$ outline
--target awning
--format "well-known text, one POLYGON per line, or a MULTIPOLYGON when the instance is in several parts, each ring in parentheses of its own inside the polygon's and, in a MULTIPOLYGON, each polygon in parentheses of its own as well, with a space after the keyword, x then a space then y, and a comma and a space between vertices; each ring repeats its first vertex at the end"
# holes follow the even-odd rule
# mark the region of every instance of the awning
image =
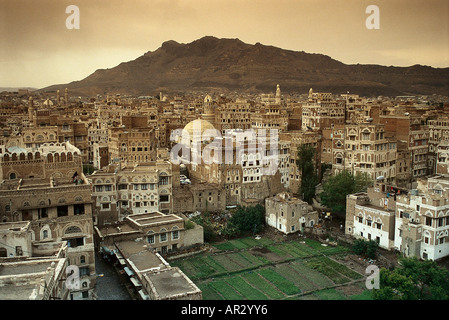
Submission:
POLYGON ((123 256, 118 252, 114 250, 115 252, 116 257, 119 259, 123 259, 123 256))
POLYGON ((131 276, 135 275, 135 273, 127 267, 124 267, 124 271, 128 274, 128 276, 132 277, 131 276))
POLYGON ((149 296, 144 293, 143 290, 139 290, 138 292, 140 296, 141 296, 143 300, 148 300, 150 299, 149 296))
POLYGON ((130 278, 131 282, 133 283, 135 287, 141 287, 142 285, 142 284, 138 279, 134 278, 130 278))
POLYGON ((102 252, 104 252, 108 254, 113 255, 115 250, 112 250, 105 246, 102 246, 101 248, 102 252))

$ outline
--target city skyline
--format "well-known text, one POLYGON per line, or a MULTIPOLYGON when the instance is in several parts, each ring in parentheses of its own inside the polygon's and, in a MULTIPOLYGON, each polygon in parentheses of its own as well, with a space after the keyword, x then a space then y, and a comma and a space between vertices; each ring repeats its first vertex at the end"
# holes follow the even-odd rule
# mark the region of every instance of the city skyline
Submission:
POLYGON ((3 44, 0 50, 0 87, 42 87, 84 79, 98 69, 111 68, 123 62, 133 60, 147 52, 157 50, 165 41, 172 40, 182 43, 188 43, 207 35, 219 38, 237 38, 249 44, 261 43, 289 50, 324 54, 346 64, 372 64, 402 66, 420 64, 440 68, 449 66, 449 26, 447 16, 449 3, 443 0, 419 1, 354 1, 304 0, 300 1, 274 0, 256 1, 245 0, 209 1, 201 0, 181 1, 173 0, 135 1, 123 3, 116 1, 56 1, 46 0, 38 2, 41 10, 36 10, 36 4, 28 0, 17 1, 1 0, 2 8, 0 12, 0 34, 3 44), (380 29, 367 29, 365 23, 370 14, 365 13, 369 4, 379 7, 380 29), (76 5, 80 11, 80 29, 67 29, 66 22, 70 14, 66 13, 66 7, 76 5))

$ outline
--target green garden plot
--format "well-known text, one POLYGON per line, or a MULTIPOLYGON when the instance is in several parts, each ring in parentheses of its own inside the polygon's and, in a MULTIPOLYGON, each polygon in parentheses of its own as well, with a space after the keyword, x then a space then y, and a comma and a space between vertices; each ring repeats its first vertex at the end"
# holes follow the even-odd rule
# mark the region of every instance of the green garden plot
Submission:
POLYGON ((292 264, 289 266, 296 270, 299 274, 301 274, 319 288, 323 288, 334 285, 334 283, 328 278, 319 272, 313 269, 309 268, 305 265, 299 262, 297 262, 292 264))
POLYGON ((270 263, 270 261, 264 258, 259 256, 259 257, 254 255, 247 251, 243 251, 245 252, 239 252, 240 255, 251 263, 252 266, 255 267, 262 266, 270 263))
POLYGON ((264 278, 270 282, 287 295, 292 295, 297 294, 301 292, 301 289, 297 287, 294 283, 288 280, 276 272, 273 268, 269 267, 267 268, 261 269, 257 271, 257 273, 264 277, 264 278))
POLYGON ((370 290, 365 290, 363 293, 350 296, 350 300, 373 300, 372 293, 370 290))
POLYGON ((279 247, 280 249, 288 253, 296 258, 303 258, 309 256, 310 254, 288 243, 283 243, 279 245, 279 247))
POLYGON ((227 242, 217 243, 213 244, 213 246, 222 251, 244 250, 247 249, 254 247, 263 247, 269 245, 273 243, 273 241, 269 239, 263 238, 257 240, 257 239, 251 237, 247 237, 245 238, 237 239, 226 241, 227 242))
POLYGON ((345 253, 349 251, 349 248, 339 245, 341 246, 334 247, 327 245, 329 246, 323 246, 320 242, 310 239, 305 239, 306 244, 317 251, 323 254, 330 255, 332 255, 340 253, 345 253))
POLYGON ((350 281, 351 280, 339 272, 334 268, 334 266, 329 263, 330 259, 323 257, 316 257, 318 258, 314 258, 304 261, 304 264, 310 268, 314 269, 318 271, 329 278, 330 279, 336 284, 342 284, 346 283, 350 281))
POLYGON ((236 239, 229 241, 235 248, 240 250, 244 249, 248 249, 250 246, 240 239, 236 239))
POLYGON ((289 244, 293 246, 299 250, 304 253, 305 256, 313 256, 317 254, 317 250, 311 247, 306 243, 302 243, 298 241, 293 241, 289 243, 289 244))
POLYGON ((201 272, 189 261, 191 260, 177 260, 177 261, 170 262, 171 266, 176 266, 180 268, 189 278, 194 278, 194 276, 201 272))
POLYGON ((229 285, 228 285, 226 281, 222 280, 218 280, 209 283, 210 287, 217 291, 221 296, 223 296, 224 300, 243 300, 244 298, 243 296, 229 285))
POLYGON ((292 282, 304 292, 312 291, 318 289, 319 287, 317 286, 311 281, 307 278, 307 275, 303 275, 298 273, 294 268, 290 267, 290 264, 281 264, 283 265, 279 265, 275 268, 276 272, 288 280, 292 282))
POLYGON ((270 239, 266 238, 262 238, 258 239, 247 237, 249 238, 240 239, 243 241, 247 243, 252 245, 252 247, 256 246, 261 247, 265 247, 273 243, 274 241, 270 239))
POLYGON ((324 300, 347 300, 347 297, 342 293, 334 288, 329 288, 331 289, 327 289, 315 292, 314 295, 316 295, 319 299, 324 300))
POLYGON ((224 243, 213 244, 214 247, 222 251, 231 251, 235 249, 237 249, 232 243, 228 242, 222 242, 224 243))
POLYGON ((237 291, 245 297, 245 299, 250 300, 268 300, 269 298, 264 294, 263 293, 252 286, 241 277, 239 276, 235 276, 225 280, 230 285, 237 291))
POLYGON ((226 273, 227 271, 222 265, 216 262, 213 258, 213 256, 203 256, 202 258, 202 262, 203 261, 209 265, 211 267, 216 270, 217 273, 226 273))
POLYGON ((219 254, 221 255, 217 255, 211 256, 211 259, 215 261, 216 263, 220 265, 228 271, 226 272, 234 272, 242 269, 242 267, 233 261, 228 258, 227 254, 219 254))
POLYGON ((202 258, 198 257, 194 257, 189 260, 190 263, 194 266, 197 271, 196 273, 192 275, 192 279, 197 279, 206 278, 211 276, 217 273, 216 269, 214 268, 210 265, 205 262, 202 258))
POLYGON ((250 248, 253 247, 258 246, 261 244, 258 241, 253 238, 249 237, 240 239, 239 238, 240 242, 241 242, 246 245, 246 248, 250 248))
POLYGON ((253 268, 255 268, 254 263, 246 258, 240 253, 242 252, 236 252, 238 253, 226 254, 227 258, 231 259, 234 262, 241 266, 241 270, 245 270, 253 268))
POLYGON ((273 300, 283 299, 285 296, 279 289, 255 272, 248 272, 241 275, 243 279, 244 279, 252 286, 256 288, 262 292, 269 298, 273 300))
POLYGON ((346 266, 340 263, 329 258, 325 258, 323 256, 320 260, 330 266, 337 271, 347 277, 353 280, 355 280, 362 279, 364 276, 352 270, 346 266))
POLYGON ((198 287, 202 292, 202 296, 203 300, 223 300, 223 297, 209 284, 211 283, 201 283, 197 285, 198 287))
POLYGON ((279 248, 279 245, 271 244, 273 245, 268 245, 267 248, 269 250, 285 260, 289 260, 295 257, 292 256, 292 255, 285 251, 281 250, 281 248, 279 248))

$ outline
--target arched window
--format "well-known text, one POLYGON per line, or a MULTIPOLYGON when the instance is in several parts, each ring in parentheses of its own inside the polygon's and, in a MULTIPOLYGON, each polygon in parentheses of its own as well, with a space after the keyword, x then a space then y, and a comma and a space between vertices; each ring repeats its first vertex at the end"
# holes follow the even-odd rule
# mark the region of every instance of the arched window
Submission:
POLYGON ((10 176, 9 176, 11 180, 13 180, 17 178, 16 173, 12 172, 14 173, 10 173, 10 176))
POLYGON ((48 230, 43 230, 42 237, 44 239, 48 238, 48 230))
POLYGON ((149 233, 148 234, 147 239, 149 244, 154 244, 155 242, 155 236, 153 231, 151 230, 147 232, 149 233))
POLYGON ((69 234, 82 233, 82 231, 79 227, 75 226, 71 226, 66 229, 65 234, 69 234))
POLYGON ((80 264, 82 264, 86 263, 86 260, 84 255, 81 255, 80 258, 80 264))

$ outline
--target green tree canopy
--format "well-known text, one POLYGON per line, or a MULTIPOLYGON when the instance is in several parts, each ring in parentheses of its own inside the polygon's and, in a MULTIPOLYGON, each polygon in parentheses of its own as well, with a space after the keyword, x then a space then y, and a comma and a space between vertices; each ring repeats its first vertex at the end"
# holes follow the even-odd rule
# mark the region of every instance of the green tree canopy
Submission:
POLYGON ((333 176, 329 177, 328 181, 323 186, 323 191, 320 195, 323 204, 328 207, 334 212, 342 214, 345 214, 346 210, 346 196, 349 194, 366 191, 368 186, 372 185, 373 181, 366 173, 358 173, 354 175, 350 172, 344 169, 343 171, 333 176))
POLYGON ((449 300, 449 272, 447 269, 440 267, 433 261, 428 260, 422 261, 415 258, 402 258, 400 261, 400 266, 391 271, 384 268, 380 269, 380 277, 379 288, 372 291, 375 300, 449 300))
POLYGON ((231 217, 227 223, 228 235, 241 235, 260 232, 263 228, 265 224, 265 208, 259 204, 251 207, 244 207, 238 206, 235 213, 233 213, 231 217))
POLYGON ((375 259, 377 255, 378 244, 375 240, 356 239, 353 244, 352 249, 355 254, 362 255, 367 257, 371 259, 375 259))
POLYGON ((300 195, 303 195, 303 200, 311 204, 312 200, 315 195, 315 189, 318 183, 318 176, 317 176, 314 162, 314 158, 316 150, 313 146, 309 145, 301 145, 298 152, 296 163, 298 168, 301 172, 301 185, 298 191, 300 195))

